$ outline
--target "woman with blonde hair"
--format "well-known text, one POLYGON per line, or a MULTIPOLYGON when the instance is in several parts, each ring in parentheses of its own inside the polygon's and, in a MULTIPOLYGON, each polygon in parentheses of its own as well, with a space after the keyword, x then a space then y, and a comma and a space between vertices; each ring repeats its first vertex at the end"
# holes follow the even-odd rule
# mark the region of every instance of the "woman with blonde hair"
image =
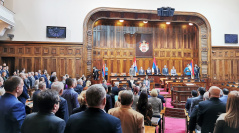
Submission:
POLYGON ((239 92, 237 91, 231 91, 228 96, 228 98, 226 108, 226 113, 224 113, 220 115, 216 122, 216 127, 215 125, 214 133, 239 133, 239 100, 239 92))
POLYGON ((152 89, 151 93, 150 94, 151 96, 148 100, 149 103, 151 103, 153 111, 153 117, 159 117, 160 119, 160 114, 162 107, 161 108, 162 104, 161 99, 160 99, 156 96, 158 96, 158 93, 156 89, 152 89))
POLYGON ((86 85, 83 89, 83 90, 87 90, 90 85, 91 85, 91 81, 88 80, 86 83, 86 85))
POLYGON ((85 90, 83 91, 82 91, 78 97, 78 101, 80 105, 80 107, 73 109, 73 110, 72 114, 77 113, 83 111, 85 111, 87 109, 87 105, 85 100, 86 98, 86 90, 85 90))

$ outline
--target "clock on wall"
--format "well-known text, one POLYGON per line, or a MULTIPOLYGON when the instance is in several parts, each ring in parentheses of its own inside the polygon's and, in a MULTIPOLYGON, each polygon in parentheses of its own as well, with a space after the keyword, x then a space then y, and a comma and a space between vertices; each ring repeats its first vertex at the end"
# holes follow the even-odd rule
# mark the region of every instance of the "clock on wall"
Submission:
POLYGON ((47 34, 46 32, 47 36, 47 37, 52 38, 66 38, 66 27, 61 27, 51 26, 47 26, 47 34))

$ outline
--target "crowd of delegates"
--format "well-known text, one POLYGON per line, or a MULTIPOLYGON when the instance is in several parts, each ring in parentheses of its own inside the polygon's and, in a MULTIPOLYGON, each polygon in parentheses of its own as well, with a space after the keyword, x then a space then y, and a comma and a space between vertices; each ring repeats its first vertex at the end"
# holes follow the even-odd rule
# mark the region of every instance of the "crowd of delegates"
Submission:
MULTIPOLYGON (((39 133, 47 132, 62 133, 91 132, 104 133, 108 132, 127 133, 144 132, 144 126, 156 124, 160 121, 160 112, 163 108, 164 98, 158 89, 152 89, 150 93, 144 82, 139 87, 132 84, 132 88, 126 86, 120 87, 116 82, 112 88, 105 80, 100 84, 92 84, 83 76, 78 80, 71 78, 66 74, 62 81, 58 81, 55 71, 47 79, 47 70, 43 74, 39 76, 40 71, 34 75, 34 86, 26 84, 27 76, 33 77, 32 72, 27 74, 23 71, 15 76, 11 76, 2 84, 2 78, 0 84, 4 85, 5 94, 0 97, 0 126, 1 132, 12 133, 30 133, 34 132, 39 133), (26 109, 25 105, 26 101, 30 97, 33 99, 33 108, 32 113, 26 115, 26 109), (35 89, 35 92, 29 96, 27 92, 28 89, 35 89)), ((216 133, 229 131, 233 133, 239 131, 239 107, 237 106, 239 101, 239 93, 235 91, 230 92, 226 89, 222 90, 216 86, 212 86, 207 93, 203 86, 198 89, 199 96, 196 96, 196 92, 192 91, 192 98, 188 100, 187 109, 190 113, 189 131, 199 130, 203 133, 214 132, 216 133)))
POLYGON ((159 94, 160 90, 153 89, 150 94, 145 84, 138 86, 132 85, 132 88, 125 86, 119 88, 119 83, 115 83, 114 87, 107 85, 106 80, 103 80, 102 84, 91 85, 90 81, 83 76, 78 80, 71 78, 66 74, 62 79, 62 81, 58 81, 55 71, 49 77, 46 70, 44 70, 42 75, 40 70, 34 73, 30 72, 26 73, 24 69, 20 73, 16 72, 4 82, 2 78, 0 78, 0 85, 4 85, 5 92, 1 94, 0 101, 0 126, 1 132, 12 133, 30 133, 34 132, 39 133, 46 132, 63 133, 61 132, 72 133, 81 131, 84 132, 97 132, 101 133, 110 132, 121 132, 125 133, 140 132, 144 132, 144 125, 152 125, 152 117, 160 118, 160 112, 165 102, 164 97, 159 94), (32 112, 27 112, 26 103, 27 99, 31 99, 33 102, 32 112), (33 93, 28 94, 28 89, 35 90, 33 93))
POLYGON ((239 92, 237 91, 231 91, 229 94, 229 90, 225 88, 222 91, 219 87, 215 86, 211 86, 207 92, 204 87, 199 87, 197 92, 194 89, 192 92, 192 97, 187 99, 187 101, 185 107, 190 117, 189 124, 189 131, 192 132, 194 131, 204 133, 238 133, 239 131, 239 105, 238 107, 239 99, 239 92))

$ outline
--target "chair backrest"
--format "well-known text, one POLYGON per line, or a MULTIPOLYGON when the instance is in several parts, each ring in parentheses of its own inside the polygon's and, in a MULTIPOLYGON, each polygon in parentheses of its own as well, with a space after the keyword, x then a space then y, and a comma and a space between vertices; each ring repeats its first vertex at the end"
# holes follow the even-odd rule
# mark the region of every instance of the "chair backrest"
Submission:
POLYGON ((180 80, 180 82, 183 82, 183 80, 180 80))
POLYGON ((155 131, 156 127, 150 126, 145 126, 145 133, 155 133, 155 131))
POLYGON ((173 80, 173 82, 176 82, 176 80, 173 80))
POLYGON ((187 82, 190 82, 190 80, 187 80, 187 82))
POLYGON ((127 80, 126 76, 124 79, 125 80, 127 80))
POLYGON ((117 78, 117 80, 120 80, 120 78, 117 78))

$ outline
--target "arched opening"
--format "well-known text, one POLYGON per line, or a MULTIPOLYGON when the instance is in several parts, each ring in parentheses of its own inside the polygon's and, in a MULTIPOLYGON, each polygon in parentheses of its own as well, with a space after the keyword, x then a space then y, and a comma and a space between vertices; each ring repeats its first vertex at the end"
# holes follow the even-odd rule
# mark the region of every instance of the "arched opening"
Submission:
POLYGON ((176 66, 179 73, 181 73, 186 64, 190 62, 193 59, 201 68, 200 74, 202 78, 207 78, 210 73, 210 64, 211 38, 210 25, 205 17, 198 13, 186 12, 175 12, 173 17, 161 17, 157 16, 157 11, 149 10, 126 9, 112 8, 98 8, 91 11, 86 17, 84 23, 84 56, 85 54, 84 60, 86 63, 85 69, 89 75, 92 71, 92 67, 95 66, 102 67, 103 60, 108 66, 110 72, 115 73, 128 73, 129 66, 133 64, 133 59, 136 54, 135 50, 136 48, 137 35, 142 35, 146 34, 151 35, 152 53, 150 57, 144 58, 137 58, 137 65, 144 67, 152 67, 152 61, 154 56, 160 68, 164 65, 168 65, 169 67, 176 66), (166 25, 165 22, 171 22, 171 25, 166 25), (118 21, 121 19, 125 20, 123 23, 118 21), (192 22, 193 26, 187 24, 192 22), (143 23, 143 21, 148 21, 148 23, 143 23))

